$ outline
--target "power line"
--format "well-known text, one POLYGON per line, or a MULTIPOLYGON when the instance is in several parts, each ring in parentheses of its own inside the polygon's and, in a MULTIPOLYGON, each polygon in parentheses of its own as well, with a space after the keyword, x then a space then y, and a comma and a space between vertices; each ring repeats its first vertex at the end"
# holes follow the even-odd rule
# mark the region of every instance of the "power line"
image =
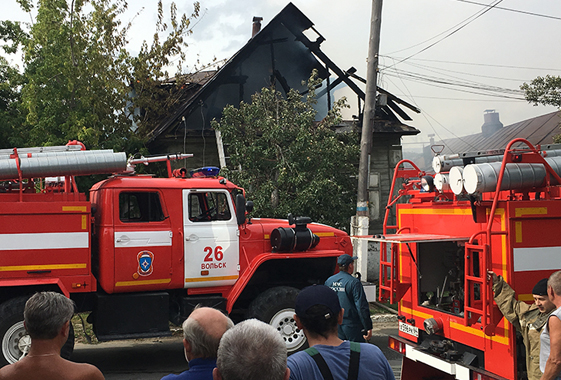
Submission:
POLYGON ((465 80, 460 78, 444 74, 446 76, 453 79, 450 79, 423 74, 418 73, 395 68, 396 67, 388 67, 389 72, 394 72, 400 75, 404 75, 409 77, 416 78, 432 82, 446 84, 468 87, 472 88, 489 90, 499 92, 514 94, 522 94, 523 90, 507 88, 497 86, 493 86, 469 80, 465 80))
POLYGON ((417 55, 427 50, 447 38, 459 31, 492 9, 504 0, 496 0, 495 3, 488 5, 487 9, 477 12, 473 15, 467 18, 454 26, 439 34, 429 39, 404 49, 402 49, 388 54, 392 54, 413 48, 420 45, 432 40, 441 35, 451 30, 452 31, 440 39, 426 47, 404 59, 400 61, 395 64, 396 65, 417 55))
MULTIPOLYGON (((405 87, 408 95, 404 95, 409 98, 411 102, 421 110, 421 114, 428 124, 434 133, 443 144, 446 145, 445 141, 446 140, 442 138, 429 118, 429 117, 437 124, 443 129, 456 138, 472 148, 475 149, 471 144, 455 134, 454 132, 447 128, 441 123, 439 122, 424 109, 417 104, 415 98, 423 98, 418 96, 414 98, 409 90, 403 79, 401 75, 404 71, 393 68, 392 71, 383 73, 383 75, 397 77, 405 87), (392 75, 394 71, 397 75, 392 75)), ((454 88, 451 88, 451 90, 476 94, 482 96, 492 96, 497 97, 497 95, 484 94, 478 93, 471 91, 454 88)), ((432 86, 437 87, 445 88, 447 87, 436 85, 433 82, 432 86)), ((518 99, 516 100, 500 100, 503 101, 519 101, 518 99)), ((399 88, 395 83, 394 82, 394 87, 399 88)), ((390 82, 393 83, 390 79, 386 79, 390 82)), ((503 94, 499 97, 505 97, 503 94)))
MULTIPOLYGON (((396 68, 391 68, 391 70, 384 73, 389 76, 394 76, 399 78, 403 77, 420 82, 427 82, 434 85, 437 84, 450 86, 461 87, 488 92, 500 94, 515 95, 522 95, 524 91, 500 87, 487 85, 471 81, 452 80, 431 76, 424 75, 417 73, 394 69, 396 68)), ((500 95, 502 97, 506 97, 516 99, 523 99, 516 97, 500 95)))
MULTIPOLYGON (((561 69, 557 68, 546 68, 526 67, 507 65, 503 65, 491 64, 467 62, 447 61, 428 59, 415 58, 410 60, 415 61, 421 61, 443 63, 450 64, 467 65, 476 66, 495 67, 499 68, 520 69, 536 70, 549 71, 561 71, 561 69)), ((384 57, 396 60, 403 59, 398 57, 393 57, 386 55, 380 55, 380 57, 384 57)))
MULTIPOLYGON (((539 14, 531 12, 525 11, 510 8, 498 7, 497 5, 496 9, 504 10, 519 13, 524 14, 541 17, 553 19, 557 20, 561 20, 561 17, 550 16, 550 15, 539 14)), ((467 0, 455 0, 461 2, 462 2, 479 5, 487 7, 488 5, 481 3, 476 2, 467 0)))
POLYGON ((437 68, 425 65, 420 64, 416 64, 409 62, 404 62, 407 64, 417 68, 424 69, 428 71, 438 73, 449 76, 452 78, 459 78, 454 76, 443 73, 441 72, 447 72, 465 75, 466 76, 474 76, 480 78, 486 78, 500 80, 510 81, 514 81, 518 83, 532 81, 527 79, 505 78, 498 77, 494 76, 490 76, 479 74, 475 74, 464 72, 452 70, 441 68, 437 68))
MULTIPOLYGON (((463 89, 454 87, 452 86, 462 87, 448 82, 439 81, 441 82, 424 79, 426 78, 404 75, 409 77, 409 79, 414 81, 428 83, 434 87, 447 89, 462 92, 485 96, 524 101, 525 99, 521 97, 517 97, 512 95, 502 95, 497 93, 493 93, 493 91, 488 89, 472 87, 472 90, 463 89), (490 93, 481 92, 473 91, 473 89, 477 90, 477 89, 490 92, 490 93)), ((399 78, 399 76, 392 73, 386 73, 387 76, 399 78)))
MULTIPOLYGON (((489 102, 489 100, 487 99, 461 98, 455 98, 445 97, 447 98, 440 97, 422 96, 416 95, 415 98, 426 99, 444 100, 451 101, 475 102, 489 102)), ((498 100, 494 100, 492 101, 496 102, 517 103, 521 101, 519 100, 500 99, 498 100)), ((407 96, 406 94, 402 94, 394 93, 395 96, 407 96)))

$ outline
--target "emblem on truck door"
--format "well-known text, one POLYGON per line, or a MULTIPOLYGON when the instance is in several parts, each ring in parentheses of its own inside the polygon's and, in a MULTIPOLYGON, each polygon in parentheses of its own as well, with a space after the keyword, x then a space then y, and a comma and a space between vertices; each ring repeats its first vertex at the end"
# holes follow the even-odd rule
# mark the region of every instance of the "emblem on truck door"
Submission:
POLYGON ((149 276, 153 271, 153 267, 154 255, 152 252, 148 251, 140 251, 137 256, 138 260, 138 274, 142 276, 149 276))

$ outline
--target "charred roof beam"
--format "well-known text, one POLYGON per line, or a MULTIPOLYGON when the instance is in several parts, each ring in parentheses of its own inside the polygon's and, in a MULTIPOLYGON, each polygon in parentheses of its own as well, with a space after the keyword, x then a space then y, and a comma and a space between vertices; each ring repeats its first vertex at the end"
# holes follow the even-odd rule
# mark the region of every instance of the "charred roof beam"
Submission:
MULTIPOLYGON (((321 97, 336 87, 343 82, 343 78, 339 77, 332 82, 333 83, 328 84, 327 88, 319 92, 317 95, 318 98, 321 97)), ((356 68, 352 67, 345 71, 346 76, 348 76, 353 73, 356 72, 356 68)), ((307 91, 302 94, 302 95, 306 95, 307 91)))
POLYGON ((325 40, 312 26, 312 28, 319 36, 315 42, 310 41, 297 27, 288 23, 284 23, 284 26, 294 35, 296 39, 302 43, 314 53, 321 61, 350 87, 356 94, 360 96, 361 92, 364 97, 364 93, 341 69, 322 52, 319 45, 325 40))

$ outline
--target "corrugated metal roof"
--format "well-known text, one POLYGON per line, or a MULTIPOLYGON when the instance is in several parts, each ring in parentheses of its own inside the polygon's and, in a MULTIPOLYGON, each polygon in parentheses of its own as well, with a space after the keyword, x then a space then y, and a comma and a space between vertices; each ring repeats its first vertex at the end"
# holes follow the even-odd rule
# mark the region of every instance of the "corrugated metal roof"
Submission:
POLYGON ((515 123, 504 127, 489 136, 484 136, 483 133, 474 134, 456 138, 443 140, 436 142, 435 140, 435 145, 445 145, 442 154, 451 154, 505 148, 510 141, 516 138, 524 138, 534 145, 553 144, 553 138, 561 133, 560 127, 561 123, 561 111, 557 111, 534 118, 515 123))

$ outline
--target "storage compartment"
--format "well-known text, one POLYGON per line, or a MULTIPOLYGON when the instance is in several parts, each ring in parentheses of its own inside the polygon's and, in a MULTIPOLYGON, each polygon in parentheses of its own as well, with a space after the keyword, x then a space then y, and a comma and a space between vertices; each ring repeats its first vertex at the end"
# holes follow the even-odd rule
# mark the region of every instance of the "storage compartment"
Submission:
POLYGON ((106 295, 101 294, 97 295, 97 307, 93 315, 93 323, 94 331, 99 341, 122 339, 154 337, 159 336, 167 336, 171 335, 169 328, 168 318, 169 312, 169 295, 165 292, 158 292, 156 293, 142 293, 128 294, 106 295))
POLYGON ((465 253, 464 244, 460 242, 446 241, 442 242, 421 242, 417 243, 417 260, 418 270, 419 305, 435 309, 456 315, 463 316, 464 294, 464 255, 465 253))

